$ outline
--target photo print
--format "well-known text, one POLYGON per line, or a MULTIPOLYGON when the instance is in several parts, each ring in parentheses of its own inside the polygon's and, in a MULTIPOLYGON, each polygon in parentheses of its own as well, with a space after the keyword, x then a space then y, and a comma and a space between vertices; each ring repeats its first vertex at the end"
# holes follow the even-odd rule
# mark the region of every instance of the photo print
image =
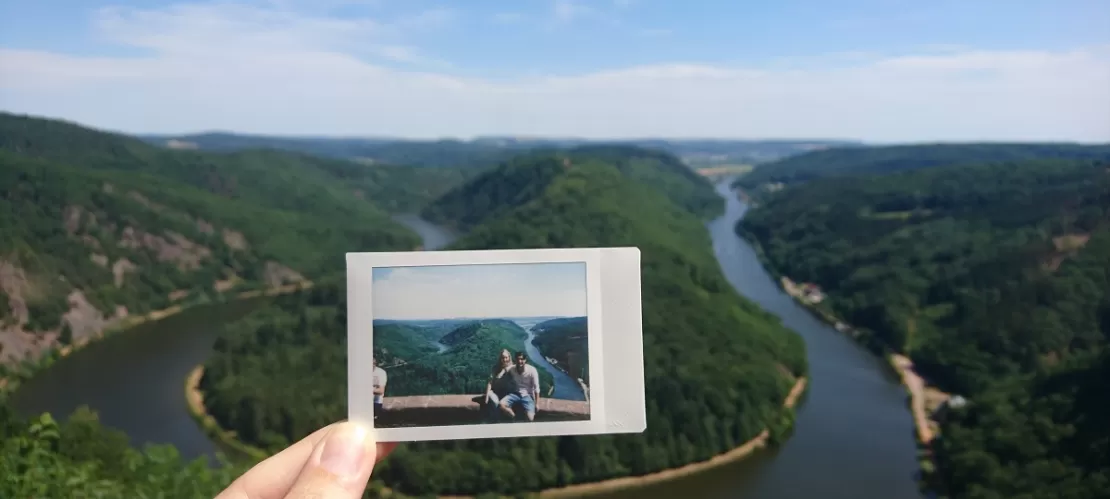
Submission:
POLYGON ((643 365, 640 323, 638 249, 622 249, 624 268, 633 270, 636 278, 622 286, 634 286, 635 303, 626 299, 617 304, 627 310, 607 310, 604 298, 603 260, 618 268, 622 259, 602 258, 603 250, 514 250, 450 252, 362 253, 348 255, 350 418, 370 421, 381 439, 394 441, 637 431, 637 414, 643 412, 643 365), (614 426, 605 415, 606 400, 604 342, 620 347, 629 338, 634 349, 614 360, 637 381, 622 389, 637 392, 620 400, 631 401, 631 428, 618 420, 614 426))

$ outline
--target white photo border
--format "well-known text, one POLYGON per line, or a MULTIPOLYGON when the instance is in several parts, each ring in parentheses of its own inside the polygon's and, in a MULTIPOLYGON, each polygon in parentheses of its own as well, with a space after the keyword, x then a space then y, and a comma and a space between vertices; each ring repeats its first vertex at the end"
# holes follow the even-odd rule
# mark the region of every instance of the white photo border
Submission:
POLYGON ((368 387, 372 376, 373 332, 373 268, 506 264, 585 263, 586 272, 587 315, 590 387, 589 393, 590 419, 583 421, 478 424, 392 428, 378 428, 374 430, 379 441, 393 442, 612 433, 613 429, 606 418, 606 388, 604 366, 603 323, 602 248, 555 249, 395 252, 347 253, 348 333, 348 419, 373 427, 373 396, 368 387))

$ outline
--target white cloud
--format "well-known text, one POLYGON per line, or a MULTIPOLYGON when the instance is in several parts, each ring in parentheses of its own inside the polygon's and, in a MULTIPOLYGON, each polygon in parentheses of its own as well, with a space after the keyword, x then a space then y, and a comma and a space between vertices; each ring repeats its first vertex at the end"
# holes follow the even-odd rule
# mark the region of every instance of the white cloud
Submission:
POLYGON ((96 23, 105 37, 144 51, 142 56, 100 57, 0 48, 0 109, 65 118, 96 126, 130 132, 176 132, 221 129, 258 133, 368 135, 425 137, 503 134, 597 137, 667 136, 676 137, 838 137, 882 141, 955 140, 1065 140, 1110 141, 1110 45, 1062 51, 979 51, 958 47, 896 55, 838 54, 749 67, 682 63, 645 65, 585 73, 495 79, 456 76, 411 44, 410 33, 450 23, 450 11, 410 17, 408 21, 303 16, 288 10, 229 4, 175 6, 162 10, 113 9, 102 12, 96 23), (417 64, 423 71, 392 69, 390 62, 417 64))
POLYGON ((569 22, 586 15, 593 13, 594 9, 576 0, 554 0, 553 7, 553 13, 556 19, 561 22, 569 22))

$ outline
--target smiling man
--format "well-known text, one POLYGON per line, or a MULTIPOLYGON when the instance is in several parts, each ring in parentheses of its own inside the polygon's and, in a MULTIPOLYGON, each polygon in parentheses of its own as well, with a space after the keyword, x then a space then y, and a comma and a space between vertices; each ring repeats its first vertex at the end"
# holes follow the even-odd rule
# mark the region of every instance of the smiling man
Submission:
POLYGON ((538 372, 535 367, 527 363, 527 355, 522 351, 518 351, 515 356, 515 367, 510 369, 509 373, 516 387, 516 391, 507 395, 501 402, 501 409, 506 415, 515 418, 516 414, 516 409, 520 408, 524 410, 529 421, 533 421, 536 413, 539 400, 540 384, 538 372))

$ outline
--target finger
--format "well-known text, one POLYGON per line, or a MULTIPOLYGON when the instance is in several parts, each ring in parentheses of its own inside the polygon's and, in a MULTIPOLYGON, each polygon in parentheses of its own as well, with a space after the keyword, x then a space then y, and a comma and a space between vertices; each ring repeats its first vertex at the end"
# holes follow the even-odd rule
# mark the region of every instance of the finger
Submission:
POLYGON ((371 429, 355 423, 348 422, 334 425, 323 439, 316 445, 285 498, 290 499, 357 499, 361 497, 369 480, 373 467, 377 460, 377 445, 371 429))
MULTIPOLYGON (((314 449, 336 424, 318 430, 277 454, 257 464, 237 479, 215 499, 279 499, 284 497, 296 480, 305 464, 312 454, 314 449)), ((396 443, 378 444, 378 459, 384 458, 396 447, 396 443)))
POLYGON ((237 479, 215 499, 279 499, 284 496, 294 482, 304 464, 308 459, 316 445, 330 430, 335 425, 329 425, 313 433, 275 455, 257 464, 237 479))

